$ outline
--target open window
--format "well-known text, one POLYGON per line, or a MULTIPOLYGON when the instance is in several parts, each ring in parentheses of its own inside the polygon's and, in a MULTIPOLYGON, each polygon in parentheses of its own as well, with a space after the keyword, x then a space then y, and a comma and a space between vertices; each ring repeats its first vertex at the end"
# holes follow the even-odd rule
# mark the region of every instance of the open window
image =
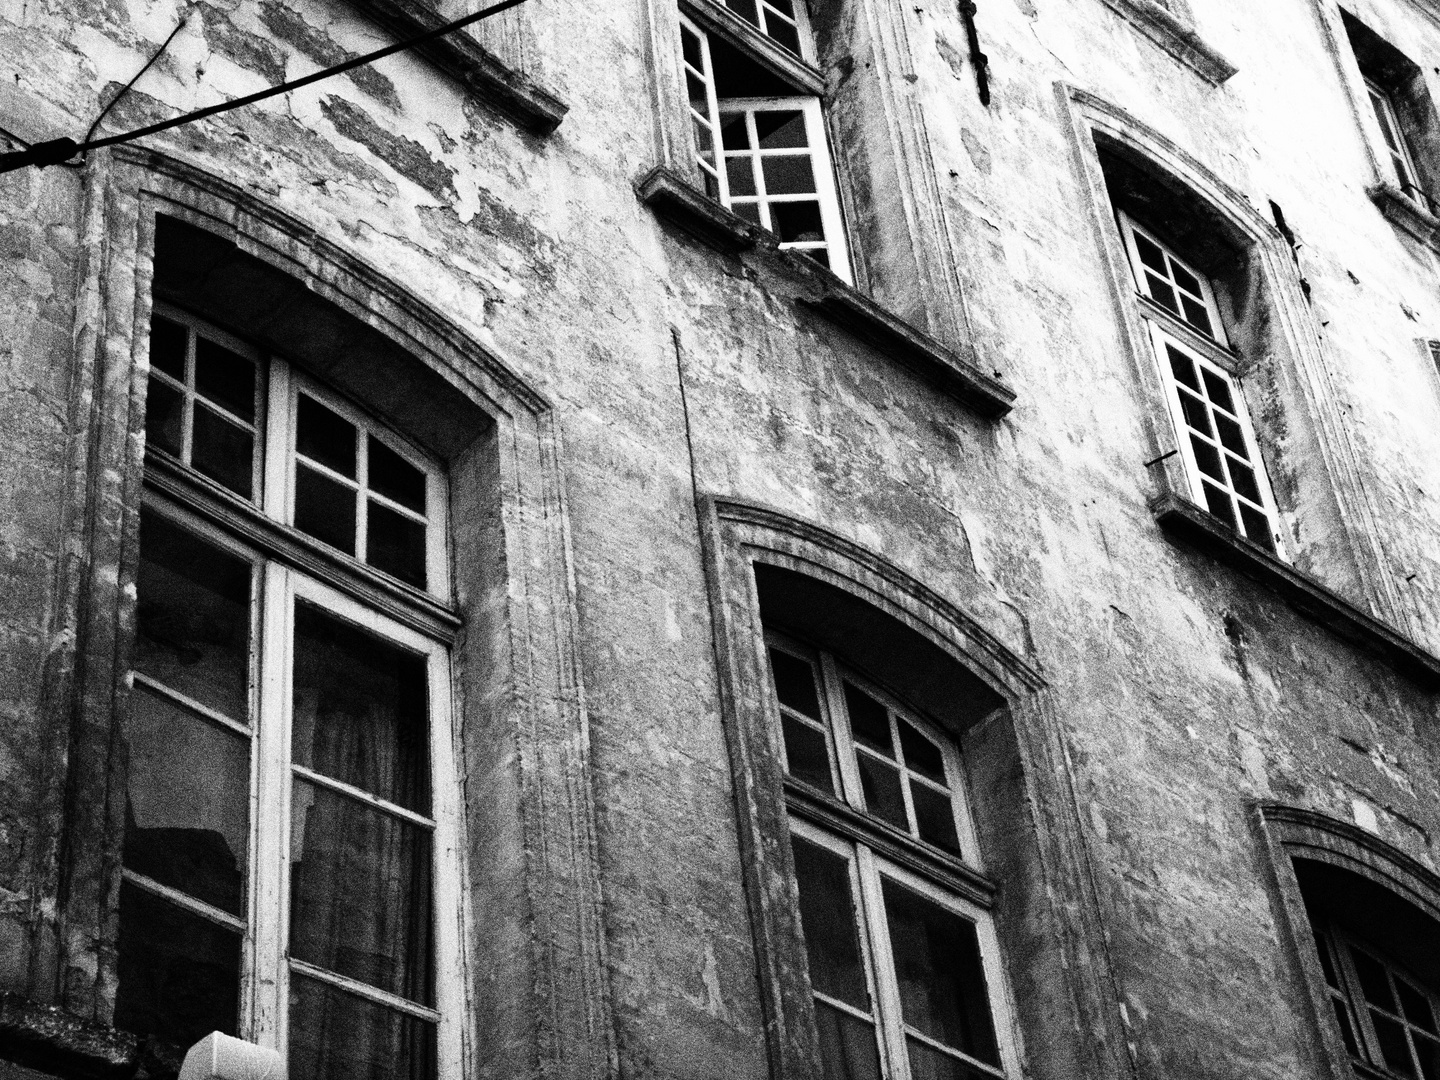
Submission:
POLYGON ((695 0, 681 9, 680 30, 696 180, 706 194, 737 215, 776 234, 783 249, 805 254, 850 282, 850 264, 820 95, 824 82, 808 63, 811 53, 804 5, 796 0, 729 0, 724 7, 706 0, 695 0))

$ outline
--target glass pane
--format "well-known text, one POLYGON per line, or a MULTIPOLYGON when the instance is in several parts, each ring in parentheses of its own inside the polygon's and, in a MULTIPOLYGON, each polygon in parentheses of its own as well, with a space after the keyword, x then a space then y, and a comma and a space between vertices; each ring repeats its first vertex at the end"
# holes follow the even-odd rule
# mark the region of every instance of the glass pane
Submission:
POLYGON ((907 832, 910 828, 907 817, 897 768, 879 760, 866 752, 857 752, 856 756, 866 807, 869 812, 907 832))
POLYGON ((939 747, 912 725, 900 719, 898 723, 902 748, 906 764, 908 768, 942 784, 946 783, 943 755, 939 747))
POLYGON ((703 168, 711 170, 715 169, 713 141, 710 126, 697 117, 692 116, 692 126, 696 142, 697 160, 701 163, 703 168))
POLYGON ((1199 280, 1185 269, 1172 261, 1171 266, 1171 278, 1179 288, 1195 297, 1201 296, 1201 286, 1199 280))
POLYGON ((975 925, 885 878, 881 884, 905 1023, 927 1036, 989 1064, 1000 1064, 975 925))
POLYGON ((755 0, 726 0, 726 6, 732 11, 748 22, 758 27, 759 23, 755 0))
POLYGON ((1208 511, 1227 524, 1230 528, 1238 530, 1238 526, 1231 497, 1220 489, 1209 483, 1204 483, 1203 487, 1208 511))
POLYGON ((148 380, 145 426, 146 439, 148 444, 178 457, 182 455, 184 412, 184 397, 181 391, 151 375, 148 380))
POLYGON ((298 779, 293 787, 290 956, 430 1006, 434 1000, 431 837, 427 830, 343 795, 298 779))
POLYGON ((767 27, 768 35, 779 44, 796 56, 800 56, 800 43, 798 34, 794 26, 781 20, 772 17, 767 20, 767 27))
POLYGON ((950 796, 936 791, 918 782, 911 782, 911 792, 920 838, 958 855, 960 848, 955 826, 953 804, 950 796))
POLYGON ((709 117, 709 110, 707 89, 703 80, 693 73, 687 72, 686 77, 688 96, 690 107, 702 116, 709 117))
POLYGON ((1425 995, 1401 979, 1397 979, 1396 983, 1403 1016, 1412 1024, 1424 1031, 1432 1034, 1437 1033, 1430 1004, 1425 995))
POLYGON ((806 155, 774 155, 761 158, 766 191, 770 195, 814 193, 816 189, 810 157, 806 155))
POLYGON ((803 112, 790 110, 778 111, 761 110, 754 113, 757 138, 761 149, 806 148, 808 141, 803 112))
POLYGON ((1226 379, 1212 371, 1201 368, 1206 388, 1207 395, 1212 403, 1232 414, 1236 413, 1229 386, 1226 379))
POLYGON ((304 532, 351 555, 355 555, 357 491, 331 478, 296 462, 295 527, 304 532))
POLYGON ((873 1025, 817 999, 815 1003, 816 1023, 822 1058, 822 1074, 825 1080, 881 1080, 878 1049, 873 1025))
POLYGON ((368 488, 422 515, 426 513, 426 474, 387 445, 371 436, 368 440, 368 488))
POLYGON ((754 195, 757 190, 754 177, 753 160, 750 155, 741 154, 726 156, 727 178, 731 195, 741 196, 754 195))
POLYGON ((1241 503, 1239 507, 1246 537, 1274 554, 1275 549, 1269 520, 1267 516, 1241 503))
POLYGON ((823 248, 802 249, 798 251, 800 254, 810 259, 826 269, 830 269, 830 260, 827 251, 823 248))
POLYGON ((1331 988, 1339 989, 1339 984, 1330 950, 1329 944, 1322 931, 1316 927, 1312 925, 1312 932, 1314 936, 1318 955, 1326 982, 1331 988))
POLYGON ((138 624, 134 668, 176 690, 243 723, 248 722, 249 702, 250 606, 251 564, 206 542, 151 511, 142 511, 140 563, 137 578, 138 624))
POLYGON ((1370 1014, 1384 1064, 1397 1075, 1405 1077, 1414 1077, 1415 1073, 1408 1042, 1402 1027, 1398 1022, 1383 1016, 1372 1009, 1370 1014))
MULTIPOLYGON (((767 7, 778 12, 786 18, 793 21, 795 17, 791 0, 766 0, 767 7)), ((767 10, 767 21, 773 25, 773 21, 769 17, 770 12, 767 10)))
POLYGON ((1158 272, 1162 276, 1169 276, 1165 258, 1160 248, 1144 236, 1138 233, 1134 233, 1135 244, 1141 261, 1143 265, 1158 272))
POLYGON ((773 203, 769 205, 772 218, 772 229, 779 237, 782 242, 821 242, 825 240, 819 203, 810 201, 773 203))
POLYGON ((1223 483, 1227 480, 1221 465, 1219 454, 1213 446, 1198 436, 1192 434, 1191 439, 1192 450, 1198 467, 1205 474, 1223 483))
POLYGON ((126 881, 121 881, 117 967, 118 984, 113 1022, 116 1027, 141 1035, 152 1035, 185 1049, 214 1030, 235 1036, 237 1032, 241 959, 241 935, 188 912, 126 881))
POLYGON ((685 62, 695 69, 703 71, 703 59, 702 44, 699 36, 688 28, 681 25, 682 51, 685 62))
POLYGON ((1214 418, 1221 441, 1227 449, 1244 459, 1248 460, 1249 456, 1240 426, 1233 421, 1222 415, 1216 414, 1214 418))
POLYGON ((1195 374, 1195 366, 1193 362, 1188 356, 1171 346, 1167 345, 1166 350, 1174 377, 1182 385, 1198 393, 1200 388, 1199 382, 1195 374))
POLYGON ((150 334, 150 364, 155 368, 171 376, 181 383, 185 382, 185 367, 188 339, 188 332, 185 326, 159 315, 152 315, 150 334))
POLYGON ((1204 435, 1213 438, 1213 434, 1208 417, 1208 411, 1203 403, 1197 398, 1184 391, 1179 391, 1179 398, 1186 423, 1192 428, 1204 435))
POLYGON ((255 420, 256 368, 252 361, 206 338, 196 336, 195 385, 197 393, 223 407, 247 422, 255 420))
POLYGON ((1425 1036, 1412 1033, 1415 1051, 1420 1063, 1421 1072, 1424 1080, 1440 1080, 1440 1043, 1425 1036))
POLYGON ((826 740, 821 732, 802 723, 787 715, 782 715, 782 727, 789 774, 833 795, 834 790, 826 740))
POLYGON ((191 464, 193 468, 247 499, 253 494, 253 434, 224 418, 197 400, 194 407, 191 464))
POLYGON ((911 1067, 911 1080, 992 1080, 993 1074, 988 1074, 955 1058, 950 1057, 912 1037, 906 1038, 908 1056, 911 1067))
POLYGON ((250 772, 249 739, 194 716, 137 685, 122 730, 129 758, 123 864, 132 870, 238 916, 245 914, 245 877, 248 867, 250 772))
POLYGON ((1179 307, 1174 291, 1171 286, 1152 274, 1147 274, 1146 278, 1150 297, 1163 307, 1179 315, 1179 307))
POLYGON ((1185 320, 1207 336, 1213 336, 1212 324, 1207 310, 1204 304, 1187 296, 1182 295, 1180 299, 1183 307, 1185 320))
POLYGON ((368 508, 366 561, 373 566, 419 588, 426 588, 426 525, 418 521, 371 500, 368 508))
POLYGON ((432 1080, 437 1074, 437 1033, 434 1025, 304 976, 293 973, 290 982, 289 1076, 309 1080, 432 1080))
POLYGON ((809 663, 772 647, 769 651, 771 667, 778 699, 784 705, 817 720, 821 719, 813 668, 809 663))
POLYGON ((894 755, 888 713, 885 707, 846 680, 843 685, 846 704, 853 738, 857 743, 873 748, 891 759, 894 755))
POLYGON ((1230 456, 1227 460, 1231 479, 1231 485, 1238 494, 1252 502, 1258 504, 1262 501, 1253 469, 1230 456))
POLYGON ((733 213, 756 225, 762 224, 758 205, 753 202, 737 202, 730 207, 733 213))
POLYGON ((745 113, 729 113, 721 112, 721 127, 722 145, 725 150, 744 150, 750 147, 748 130, 745 113))
POLYGON ((852 893, 847 861, 843 858, 792 835, 792 848, 796 873, 802 931, 805 937, 810 977, 814 990, 868 1012, 870 1005, 857 928, 857 915, 852 893))
POLYGON ((421 814, 430 813, 428 750, 428 691, 425 659, 341 620, 304 601, 297 601, 295 611, 294 677, 292 731, 294 762, 421 814))
POLYGON ((357 429, 348 420, 304 394, 300 394, 298 401, 297 430, 297 448, 298 452, 352 479, 356 477, 357 429))
POLYGON ((1350 1055, 1354 1057, 1361 1057, 1360 1052, 1357 1044, 1349 1011, 1341 1000, 1332 998, 1332 1002, 1341 1031, 1343 1040, 1350 1055))
POLYGON ((1384 967, 1376 960, 1361 950, 1353 948, 1350 950, 1356 974, 1359 980, 1366 1000, 1392 1013, 1397 1012, 1396 1003, 1392 994, 1388 977, 1384 967))

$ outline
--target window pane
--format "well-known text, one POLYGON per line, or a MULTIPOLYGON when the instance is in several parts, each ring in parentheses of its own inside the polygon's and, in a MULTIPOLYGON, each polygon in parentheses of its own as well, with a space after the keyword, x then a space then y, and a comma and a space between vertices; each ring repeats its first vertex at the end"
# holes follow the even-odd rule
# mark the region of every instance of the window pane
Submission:
POLYGON ((1350 1055, 1356 1057, 1361 1057, 1356 1040, 1351 1019, 1347 1008, 1341 1000, 1332 998, 1332 1002, 1341 1031, 1343 1040, 1350 1055))
POLYGON ((1204 483, 1203 487, 1208 511, 1224 522, 1232 529, 1238 530, 1239 526, 1235 514, 1231 497, 1220 489, 1209 483, 1204 483))
POLYGON ((1397 1011, 1396 1004, 1391 991, 1388 977, 1383 967, 1378 961, 1359 949, 1351 948, 1351 954, 1356 974, 1359 979, 1366 1000, 1392 1013, 1397 1011))
POLYGON ((937 792, 921 783, 911 781, 911 792, 920 838, 958 855, 960 848, 955 826, 952 800, 950 796, 937 792))
POLYGON ((151 375, 148 380, 145 426, 146 438, 148 444, 178 457, 182 455, 184 412, 184 395, 178 390, 151 375))
POLYGON ((780 650, 771 648, 769 653, 774 683, 778 699, 784 705, 817 720, 821 719, 813 669, 809 663, 780 650))
POLYGON ((355 555, 356 521, 356 493, 354 489, 296 462, 295 527, 304 532, 350 555, 355 555))
POLYGON ((906 1042, 911 1071, 911 1080, 992 1080, 993 1076, 942 1053, 913 1037, 907 1037, 906 1042))
POLYGON ((1204 304, 1187 296, 1182 295, 1180 299, 1183 307, 1185 320, 1208 336, 1213 336, 1213 330, 1209 314, 1204 304))
POLYGON ((726 6, 732 11, 753 25, 760 26, 756 7, 756 0, 726 0, 726 6))
POLYGON ((1180 289, 1196 297, 1201 296, 1201 287, 1198 279, 1182 267, 1172 261, 1170 266, 1172 279, 1180 289))
POLYGON ((1226 482, 1226 477, 1221 465, 1219 453, 1212 445, 1199 437, 1192 434, 1191 439, 1192 450, 1198 467, 1200 471, 1222 483, 1226 482))
POLYGON ((1179 397, 1185 421, 1190 427, 1204 435, 1213 438, 1213 434, 1208 417, 1208 411, 1203 403, 1199 399, 1184 391, 1179 391, 1179 397))
POLYGON ((732 212, 750 222, 757 225, 762 224, 758 205, 753 202, 744 203, 736 202, 730 208, 732 212))
POLYGON ((197 393, 214 402, 248 422, 253 422, 255 418, 256 369, 253 362, 210 340, 196 336, 195 385, 197 393))
POLYGON ((1232 414, 1236 412, 1227 380, 1213 372, 1202 368, 1202 373, 1204 380, 1207 394, 1211 402, 1232 414))
POLYGON ((868 695, 847 681, 843 684, 846 704, 853 738, 857 743, 873 748, 891 759, 894 755, 888 713, 885 707, 868 695))
POLYGON ((1227 459, 1231 480, 1231 485, 1238 494, 1254 503, 1258 504, 1262 502, 1254 472, 1250 467, 1232 457, 1227 459))
POLYGON ((680 29, 682 41, 682 53, 686 63, 698 70, 703 70, 703 58, 701 41, 698 35, 683 24, 680 29))
POLYGON ((782 155, 766 156, 761 159, 766 191, 770 195, 814 193, 816 189, 810 157, 806 155, 782 155))
POLYGON ((122 729, 129 758, 123 864, 132 870, 238 916, 245 914, 245 877, 248 867, 250 776, 249 740, 191 714, 137 685, 122 729))
POLYGON ((798 34, 794 26, 781 20, 772 17, 767 20, 767 29, 768 35, 784 48, 796 56, 800 56, 800 43, 798 34))
POLYGON ((225 419, 197 400, 194 407, 191 464, 197 471, 247 499, 253 494, 253 434, 225 419))
POLYGON ((373 566, 419 588, 426 588, 426 528, 425 524, 371 500, 367 512, 367 547, 366 561, 373 566))
POLYGON ((820 242, 825 240, 819 203, 810 201, 771 203, 772 231, 777 234, 782 242, 820 242))
POLYGON ((427 830, 343 795, 298 779, 293 786, 290 955, 428 1006, 434 1003, 434 983, 431 896, 431 837, 427 830))
POLYGON ((898 726, 906 767, 944 785, 946 781, 943 757, 940 748, 927 737, 904 720, 900 720, 898 726))
POLYGON ((757 190, 754 177, 752 156, 748 155, 728 155, 726 159, 727 179, 731 195, 742 196, 755 195, 757 190))
POLYGON ((1200 388, 1199 382, 1195 374, 1195 364, 1188 356, 1171 346, 1167 345, 1166 350, 1174 377, 1182 385, 1198 393, 1200 388))
POLYGON ((826 269, 830 269, 830 260, 827 251, 823 248, 815 248, 813 249, 800 249, 798 253, 810 259, 826 269))
POLYGON ((185 368, 188 340, 188 332, 185 326, 159 315, 154 315, 151 322, 150 339, 150 365, 183 383, 185 379, 185 368))
POLYGON ((428 747, 428 692, 425 659, 338 619, 306 602, 296 601, 295 626, 292 737, 294 762, 421 814, 430 813, 428 747))
POLYGON ((422 515, 426 513, 426 474, 387 445, 371 436, 368 440, 368 488, 422 515))
POLYGON ((898 770, 893 766, 878 760, 868 753, 857 752, 856 756, 866 807, 869 812, 907 832, 910 828, 905 809, 898 770))
POLYGON ((1165 308, 1178 315, 1179 307, 1174 291, 1171 286, 1152 274, 1147 274, 1146 278, 1150 297, 1165 308))
POLYGON ((140 563, 137 576, 138 622, 135 669, 245 724, 249 718, 250 564, 206 542, 152 512, 142 510, 140 563))
POLYGON ((882 881, 882 888, 905 1024, 932 1038, 987 1063, 1000 1064, 975 926, 970 922, 887 879, 882 881))
POLYGON ((816 1023, 822 1058, 822 1074, 825 1080, 881 1080, 878 1051, 873 1025, 817 999, 815 1003, 816 1023))
POLYGON ((290 988, 289 1076, 310 1080, 432 1080, 437 1074, 436 1026, 299 974, 291 975, 290 988))
POLYGON ((834 790, 825 736, 820 731, 807 726, 787 715, 782 715, 782 727, 789 774, 833 795, 834 790))
POLYGON ((298 401, 297 430, 297 448, 298 452, 352 479, 356 477, 357 430, 348 420, 304 394, 300 394, 298 401))
POLYGON ((1399 1023, 1381 1015, 1372 1009, 1370 1014, 1381 1052, 1383 1063, 1396 1074, 1405 1077, 1415 1077, 1415 1072, 1408 1043, 1403 1028, 1399 1023))
POLYGON ((241 935, 188 912, 124 880, 120 888, 120 921, 117 948, 118 985, 113 1023, 118 1028, 142 1035, 152 1035, 185 1049, 214 1030, 233 1035, 237 1032, 241 954, 241 935))
POLYGON ((1321 930, 1312 925, 1312 932, 1314 936, 1318 955, 1326 982, 1331 988, 1339 989, 1339 984, 1330 950, 1328 941, 1321 930))
POLYGON ((708 117, 709 113, 707 86, 702 79, 693 73, 687 72, 686 77, 688 96, 690 107, 703 116, 708 117))
POLYGON ((1269 519, 1266 515, 1254 510, 1242 503, 1239 507, 1240 513, 1244 526, 1245 536, 1271 553, 1275 553, 1275 547, 1269 519))
POLYGON ((1137 232, 1134 236, 1137 251, 1143 265, 1158 272, 1162 276, 1169 275, 1165 257, 1160 248, 1148 239, 1137 232))
POLYGON ((857 928, 857 919, 846 859, 792 835, 792 845, 798 890, 801 922, 806 944, 810 977, 814 990, 868 1012, 870 1005, 857 928))
POLYGON ((1425 1080, 1440 1080, 1440 1043, 1424 1036, 1412 1033, 1416 1054, 1419 1059, 1422 1076, 1425 1080))
POLYGON ((1223 445, 1229 450, 1244 459, 1248 460, 1248 454, 1241 429, 1238 424, 1224 416, 1216 414, 1214 418, 1223 445))
POLYGON ((761 110, 754 113, 757 138, 761 149, 806 148, 808 142, 803 112, 790 110, 780 111, 761 110))
POLYGON ((1426 996, 1401 979, 1397 979, 1396 984, 1403 1015, 1412 1024, 1424 1031, 1434 1034, 1436 1030, 1430 1004, 1426 996))
POLYGON ((725 150, 744 150, 750 147, 748 130, 745 113, 727 113, 721 112, 721 125, 722 145, 725 150))

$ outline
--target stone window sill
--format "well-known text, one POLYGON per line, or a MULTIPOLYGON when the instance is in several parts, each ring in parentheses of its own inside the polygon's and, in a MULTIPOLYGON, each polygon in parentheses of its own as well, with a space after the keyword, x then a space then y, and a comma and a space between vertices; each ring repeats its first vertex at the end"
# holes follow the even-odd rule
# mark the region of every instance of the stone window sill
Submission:
POLYGON ((1188 22, 1154 0, 1104 0, 1110 7, 1126 18, 1151 41, 1213 85, 1220 86, 1238 71, 1226 58, 1203 40, 1188 22))
POLYGON ((1336 635, 1382 656, 1396 669, 1426 688, 1440 687, 1440 660, 1301 572, 1238 535, 1213 516, 1181 496, 1172 493, 1161 496, 1150 505, 1158 523, 1167 534, 1235 568, 1270 587, 1296 611, 1331 630, 1336 635))
POLYGON ((737 216, 703 195, 671 169, 658 166, 637 183, 637 196, 660 217, 726 255, 752 250, 783 265, 810 284, 796 300, 915 373, 920 378, 985 418, 1000 418, 1012 409, 1016 392, 998 377, 984 373, 975 363, 927 335, 809 259, 779 250, 774 235, 737 216))
MULTIPOLYGON (((448 35, 419 47, 416 51, 435 66, 493 106, 524 130, 540 136, 554 131, 568 111, 568 106, 555 96, 505 64, 466 33, 448 35)), ((439 26, 445 21, 437 12, 417 0, 349 0, 352 6, 400 39, 408 38, 439 26)))
POLYGON ((144 1065, 147 1076, 175 1075, 180 1060, 167 1055, 157 1059, 151 1047, 133 1035, 71 1015, 54 1006, 40 1004, 13 993, 0 994, 0 1072, 5 1072, 4 1063, 64 1076, 105 1077, 129 1077, 144 1065))
POLYGON ((1414 238, 1440 252, 1440 219, 1422 207, 1393 184, 1384 181, 1368 190, 1372 200, 1391 223, 1414 238))

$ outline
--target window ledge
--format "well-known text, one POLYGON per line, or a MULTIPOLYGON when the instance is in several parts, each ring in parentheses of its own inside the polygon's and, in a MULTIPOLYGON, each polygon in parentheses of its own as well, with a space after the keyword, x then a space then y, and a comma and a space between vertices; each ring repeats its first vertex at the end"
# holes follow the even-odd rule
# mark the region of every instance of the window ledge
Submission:
MULTIPOLYGON (((418 47, 416 51, 441 70, 494 106, 523 129, 536 135, 545 135, 555 130, 568 111, 568 106, 555 96, 505 64, 467 33, 451 34, 418 47)), ((436 12, 416 0, 350 0, 351 5, 401 40, 441 26, 445 20, 436 12)))
POLYGON ((826 85, 824 75, 808 63, 788 51, 725 7, 710 0, 680 0, 680 9, 704 30, 718 37, 752 57, 773 73, 803 93, 824 96, 826 85))
POLYGON ((1266 584, 1299 613, 1323 625, 1337 635, 1381 655, 1398 670, 1426 688, 1440 687, 1440 659, 1278 558, 1232 531, 1214 516, 1182 497, 1170 492, 1150 504, 1159 526, 1169 534, 1266 584))
POLYGON ((657 214, 709 245, 723 252, 731 254, 754 247, 764 232, 761 228, 741 218, 701 193, 672 169, 661 166, 650 171, 635 187, 639 198, 657 214))
POLYGON ((1421 242, 1440 252, 1440 219, 1423 208, 1400 190, 1398 186, 1387 182, 1381 182, 1369 189, 1370 198, 1391 223, 1421 242))
POLYGON ((0 1061, 55 1074, 94 1077, 130 1077, 139 1066, 144 1052, 140 1040, 134 1035, 76 1017, 55 1006, 43 1005, 13 993, 0 994, 0 1061))
POLYGON ((1104 0, 1110 7, 1126 18, 1145 36, 1173 57, 1193 70, 1209 83, 1219 87, 1239 70, 1221 54, 1205 42, 1187 22, 1154 0, 1104 0))

